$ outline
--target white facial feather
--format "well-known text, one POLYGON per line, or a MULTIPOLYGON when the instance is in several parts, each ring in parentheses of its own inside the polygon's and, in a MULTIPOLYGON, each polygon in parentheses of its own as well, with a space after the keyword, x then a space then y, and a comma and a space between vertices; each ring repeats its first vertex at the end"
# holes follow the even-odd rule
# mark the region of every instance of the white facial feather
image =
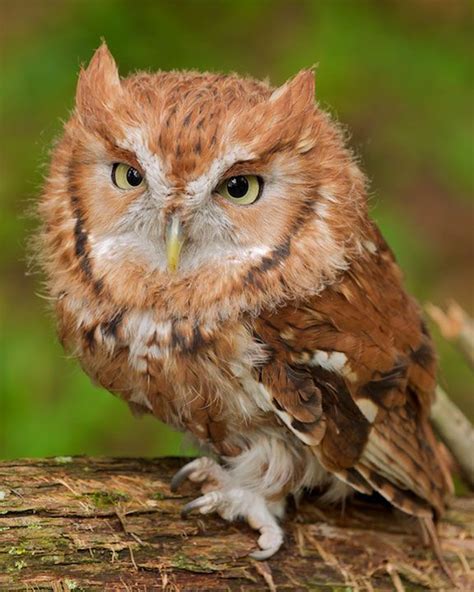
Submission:
MULTIPOLYGON (((131 204, 126 214, 103 236, 94 235, 90 237, 92 255, 100 264, 126 258, 146 265, 150 271, 159 270, 164 271, 167 267, 164 238, 164 224, 162 210, 168 201, 173 199, 174 191, 168 179, 164 163, 148 149, 145 137, 140 128, 128 129, 129 138, 119 142, 120 146, 134 152, 144 170, 148 189, 131 204)), ((185 190, 186 209, 192 214, 188 227, 188 243, 182 253, 179 270, 187 273, 204 265, 215 263, 224 266, 240 265, 246 261, 257 261, 269 253, 270 249, 265 243, 242 247, 233 238, 232 225, 224 210, 212 198, 213 192, 227 170, 235 163, 251 159, 253 155, 243 148, 235 148, 212 162, 207 172, 189 183, 185 190)), ((110 165, 101 175, 102 181, 110 182, 110 165)))
POLYGON ((170 194, 172 188, 167 178, 165 165, 157 155, 150 150, 148 144, 144 131, 138 127, 124 129, 124 138, 118 142, 119 146, 134 153, 138 161, 145 172, 150 194, 157 203, 162 205, 170 194))
POLYGON ((251 160, 255 156, 243 146, 237 146, 226 152, 221 156, 213 160, 210 166, 206 172, 194 180, 187 184, 186 192, 190 199, 191 207, 193 204, 193 199, 197 200, 198 204, 201 204, 203 198, 209 197, 223 179, 223 176, 230 167, 237 163, 251 160))
MULTIPOLYGON (((250 261, 257 263, 276 246, 272 243, 275 235, 270 216, 262 216, 257 235, 246 227, 233 228, 233 223, 225 210, 214 197, 213 193, 229 168, 237 162, 251 161, 256 156, 244 146, 238 145, 222 154, 211 162, 207 171, 189 182, 183 190, 185 207, 187 241, 181 253, 180 272, 186 274, 208 265, 217 265, 231 269, 250 261)), ((114 260, 125 260, 143 266, 151 272, 167 270, 164 236, 163 208, 175 199, 176 190, 170 180, 166 163, 150 150, 145 131, 139 127, 125 129, 125 137, 119 142, 120 146, 134 153, 144 171, 147 188, 131 205, 120 221, 103 236, 94 236, 91 242, 93 258, 101 265, 107 266, 114 260)), ((272 159, 271 167, 265 175, 265 188, 261 199, 269 210, 285 208, 286 200, 296 191, 301 191, 300 176, 300 157, 277 154, 272 159)), ((319 255, 328 261, 328 267, 334 270, 344 270, 347 266, 343 247, 334 240, 328 218, 328 206, 336 200, 328 188, 321 188, 320 194, 323 199, 315 205, 316 216, 313 222, 315 239, 319 245, 319 255)))

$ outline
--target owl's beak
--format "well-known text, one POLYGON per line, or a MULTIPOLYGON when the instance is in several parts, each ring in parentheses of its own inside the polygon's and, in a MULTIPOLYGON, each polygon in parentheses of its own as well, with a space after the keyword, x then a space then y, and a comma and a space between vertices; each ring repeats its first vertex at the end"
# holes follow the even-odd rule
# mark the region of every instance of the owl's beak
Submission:
POLYGON ((181 221, 177 216, 172 216, 167 225, 166 232, 166 249, 168 270, 173 273, 176 272, 179 265, 180 255, 184 240, 181 221))

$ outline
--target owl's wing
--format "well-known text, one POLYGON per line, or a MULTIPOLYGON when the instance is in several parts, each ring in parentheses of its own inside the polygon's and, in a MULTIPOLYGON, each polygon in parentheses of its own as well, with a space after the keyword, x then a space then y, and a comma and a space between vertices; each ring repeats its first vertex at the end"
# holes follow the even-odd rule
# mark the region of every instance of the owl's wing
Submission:
POLYGON ((409 513, 421 516, 432 516, 432 508, 439 512, 443 511, 445 494, 451 487, 449 474, 444 464, 430 426, 428 416, 435 385, 436 362, 429 336, 420 318, 418 307, 402 288, 399 267, 376 229, 363 257, 355 263, 339 282, 303 304, 288 306, 276 312, 261 315, 256 324, 257 335, 271 348, 271 361, 260 370, 260 378, 271 397, 276 413, 289 429, 314 451, 323 466, 356 489, 366 493, 376 490, 395 506, 409 513))

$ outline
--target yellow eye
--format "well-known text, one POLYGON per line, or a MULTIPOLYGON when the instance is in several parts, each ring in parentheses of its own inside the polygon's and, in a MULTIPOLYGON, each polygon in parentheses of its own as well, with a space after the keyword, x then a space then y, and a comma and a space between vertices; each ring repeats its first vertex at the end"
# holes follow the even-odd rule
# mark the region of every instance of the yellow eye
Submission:
POLYGON ((118 188, 126 190, 138 187, 143 181, 143 176, 138 170, 124 163, 115 163, 112 168, 112 181, 118 188))
POLYGON ((245 205, 249 205, 255 202, 260 197, 263 186, 263 181, 260 177, 253 175, 241 175, 229 177, 218 186, 217 191, 220 195, 237 204, 245 205))

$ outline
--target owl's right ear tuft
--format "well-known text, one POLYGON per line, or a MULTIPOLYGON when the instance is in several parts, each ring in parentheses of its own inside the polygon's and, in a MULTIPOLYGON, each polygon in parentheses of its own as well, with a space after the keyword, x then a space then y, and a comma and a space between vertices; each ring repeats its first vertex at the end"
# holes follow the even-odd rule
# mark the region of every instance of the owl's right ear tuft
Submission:
POLYGON ((85 121, 92 116, 96 115, 98 111, 102 111, 112 106, 113 103, 122 92, 122 88, 116 63, 104 40, 97 50, 96 50, 87 68, 81 68, 78 81, 76 93, 76 111, 81 118, 85 121))

